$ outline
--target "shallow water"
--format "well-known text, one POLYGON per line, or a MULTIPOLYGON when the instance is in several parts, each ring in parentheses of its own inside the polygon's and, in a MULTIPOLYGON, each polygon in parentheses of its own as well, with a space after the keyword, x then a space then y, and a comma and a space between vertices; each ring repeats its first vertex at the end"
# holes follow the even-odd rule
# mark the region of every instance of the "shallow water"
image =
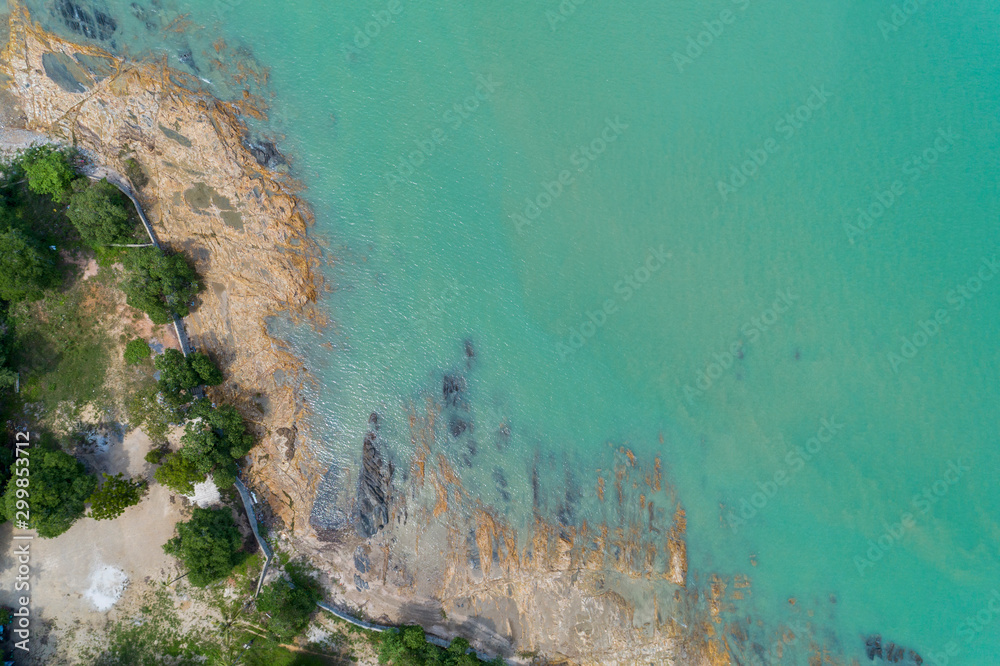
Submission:
MULTIPOLYGON (((572 500, 571 522, 610 516, 595 489, 622 444, 649 463, 657 454, 686 511, 691 580, 713 573, 750 576, 752 595, 733 614, 763 620, 759 641, 806 612, 834 655, 863 658, 864 636, 876 632, 925 656, 956 664, 994 664, 1000 657, 1000 617, 988 606, 1000 579, 997 419, 997 274, 998 16, 992 3, 904 3, 910 14, 854 0, 835 6, 769 6, 752 0, 617 4, 591 0, 562 17, 558 2, 485 4, 393 2, 196 2, 135 3, 163 19, 185 14, 190 24, 181 34, 147 31, 123 1, 107 4, 119 23, 115 47, 163 53, 225 94, 229 91, 204 52, 218 36, 247 47, 270 71, 270 124, 316 212, 315 235, 327 245, 333 291, 322 304, 336 324, 319 335, 301 329, 290 332, 322 387, 312 394, 325 461, 334 469, 357 464, 369 412, 384 414, 384 431, 398 461, 412 455, 406 410, 439 393, 444 373, 464 372, 466 340, 477 352, 466 395, 474 431, 453 439, 450 452, 465 484, 523 528, 533 519, 532 474, 538 471, 550 520, 572 500), (496 435, 500 423, 510 425, 509 442, 496 435)), ((800 664, 803 646, 792 644, 757 661, 800 664)), ((348 493, 331 473, 327 493, 348 493)))

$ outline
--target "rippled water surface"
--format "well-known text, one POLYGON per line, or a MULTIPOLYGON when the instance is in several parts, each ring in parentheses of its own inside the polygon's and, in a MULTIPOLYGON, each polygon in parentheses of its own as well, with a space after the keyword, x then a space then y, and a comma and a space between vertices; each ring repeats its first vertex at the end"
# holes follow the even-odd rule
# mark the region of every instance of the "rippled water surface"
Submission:
MULTIPOLYGON (((307 187, 336 288, 322 303, 334 324, 319 335, 298 329, 292 334, 322 386, 312 394, 324 461, 336 468, 357 464, 369 412, 385 413, 385 436, 399 461, 412 454, 406 412, 429 396, 440 397, 443 375, 464 373, 470 431, 444 436, 463 483, 523 528, 533 520, 532 474, 551 495, 572 523, 605 513, 595 488, 621 445, 648 462, 658 456, 686 511, 691 575, 747 575, 753 592, 735 610, 775 628, 809 612, 836 655, 864 659, 864 636, 877 632, 944 664, 994 664, 1000 657, 1000 614, 990 610, 991 595, 1000 585, 997 314, 1000 301, 997 194, 1000 22, 993 2, 771 4, 750 0, 681 0, 669 3, 555 2, 460 3, 148 0, 104 5, 117 22, 114 47, 134 54, 159 53, 223 91, 223 77, 210 67, 210 43, 221 37, 269 67, 269 126, 307 187), (187 21, 180 32, 147 31, 143 11, 187 21), (477 357, 467 371, 467 342, 477 357)), ((785 647, 785 663, 804 663, 795 644, 785 647)))

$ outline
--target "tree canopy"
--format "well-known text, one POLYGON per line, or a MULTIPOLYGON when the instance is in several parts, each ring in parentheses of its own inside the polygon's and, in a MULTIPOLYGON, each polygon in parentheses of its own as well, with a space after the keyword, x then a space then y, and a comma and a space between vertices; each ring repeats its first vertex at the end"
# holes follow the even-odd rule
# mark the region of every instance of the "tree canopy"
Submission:
POLYGON ((169 454, 162 458, 162 464, 154 474, 155 479, 163 485, 183 495, 191 495, 194 491, 194 485, 206 480, 207 474, 200 471, 198 465, 193 461, 177 452, 169 454))
POLYGON ((300 566, 290 564, 286 569, 289 579, 279 578, 263 588, 257 602, 257 610, 271 615, 267 628, 277 640, 287 642, 301 633, 306 627, 313 612, 317 609, 316 602, 322 599, 322 590, 318 582, 300 566))
MULTIPOLYGON (((467 654, 470 647, 469 641, 463 638, 455 638, 447 648, 440 648, 428 642, 423 627, 410 625, 380 633, 377 639, 379 664, 391 663, 395 666, 420 666, 432 664, 442 666, 472 666, 484 663, 473 654, 467 654)), ((498 656, 493 660, 486 663, 504 665, 502 657, 498 656)))
POLYGON ((10 228, 0 234, 0 299, 13 302, 28 299, 40 298, 44 289, 53 285, 58 273, 57 264, 53 256, 49 256, 19 229, 10 228))
POLYGON ((58 149, 51 146, 33 146, 23 153, 19 161, 28 180, 29 189, 36 193, 50 195, 56 202, 63 202, 67 200, 72 192, 71 183, 78 177, 70 163, 71 153, 67 150, 58 149))
POLYGON ((155 248, 141 248, 127 254, 124 262, 127 274, 122 286, 130 306, 146 312, 155 324, 165 324, 170 322, 173 314, 185 317, 190 311, 190 303, 202 288, 195 271, 182 254, 166 254, 155 248))
POLYGON ((135 338, 127 343, 126 347, 123 354, 125 360, 127 364, 132 365, 140 363, 151 356, 151 350, 148 343, 144 340, 140 338, 135 338))
POLYGON ((96 520, 105 520, 117 518, 129 507, 140 503, 148 488, 148 483, 144 480, 125 479, 121 473, 114 476, 103 474, 104 484, 90 496, 89 501, 91 505, 90 517, 96 520))
POLYGON ((195 508, 189 521, 176 524, 177 535, 163 546, 165 552, 180 559, 188 570, 191 584, 200 587, 204 587, 229 575, 235 565, 242 561, 242 537, 233 520, 230 509, 226 508, 211 509, 195 508))
POLYGON ((168 349, 154 359, 154 365, 160 373, 158 388, 170 402, 176 405, 183 405, 190 401, 190 391, 200 385, 214 386, 220 384, 223 379, 222 373, 207 355, 195 351, 186 357, 177 349, 168 349))
POLYGON ((106 246, 116 243, 129 243, 133 226, 129 221, 129 214, 120 191, 105 179, 92 183, 83 178, 73 183, 73 193, 70 197, 67 216, 77 229, 83 241, 95 248, 106 246))
POLYGON ((242 417, 236 409, 229 405, 213 407, 207 399, 198 399, 189 412, 190 419, 181 440, 183 445, 180 451, 181 455, 195 464, 200 472, 212 475, 217 486, 226 487, 235 482, 237 469, 235 461, 246 455, 254 445, 254 439, 242 417))
POLYGON ((85 504, 97 485, 97 480, 87 473, 82 463, 63 451, 40 446, 28 449, 29 462, 27 476, 14 476, 8 482, 3 498, 3 509, 8 519, 14 519, 18 506, 18 489, 26 490, 31 495, 27 498, 30 508, 28 526, 37 530, 39 536, 49 538, 58 536, 70 528, 73 522, 85 513, 85 504))

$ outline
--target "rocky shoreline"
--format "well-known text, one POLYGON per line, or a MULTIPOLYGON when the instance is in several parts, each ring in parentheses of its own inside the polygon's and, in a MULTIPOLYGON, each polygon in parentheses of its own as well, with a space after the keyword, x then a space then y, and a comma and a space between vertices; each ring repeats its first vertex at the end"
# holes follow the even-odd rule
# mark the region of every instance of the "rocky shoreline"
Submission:
MULTIPOLYGON (((569 512, 550 523, 539 513, 532 535, 518 535, 496 511, 465 489, 441 452, 435 427, 443 418, 456 438, 474 426, 462 415, 464 376, 446 375, 438 398, 411 407, 410 422, 415 455, 406 470, 396 469, 380 448, 378 414, 371 414, 353 495, 335 509, 339 518, 328 525, 312 525, 313 507, 325 474, 309 447, 308 409, 297 389, 310 378, 301 361, 267 331, 267 320, 276 315, 319 324, 312 307, 321 291, 320 254, 307 233, 311 215, 297 196, 298 185, 280 169, 285 160, 270 142, 253 135, 245 120, 264 117, 262 105, 249 93, 235 102, 220 101, 185 83, 191 77, 160 62, 129 62, 101 49, 64 40, 35 24, 24 7, 12 1, 9 43, 0 55, 0 95, 17 107, 5 117, 21 119, 22 128, 77 146, 99 164, 125 172, 124 160, 135 159, 149 176, 149 183, 136 192, 161 242, 192 258, 207 287, 186 325, 192 346, 212 353, 228 378, 211 396, 238 406, 254 427, 259 443, 249 456, 243 478, 262 500, 271 532, 286 549, 307 556, 325 572, 333 604, 384 623, 418 623, 440 637, 464 636, 485 653, 499 652, 523 662, 542 657, 551 662, 729 664, 719 639, 718 609, 728 595, 740 599, 742 586, 719 581, 707 603, 686 587, 685 512, 661 479, 660 460, 640 462, 624 447, 615 455, 614 480, 619 524, 574 526, 569 512)), ((464 367, 472 369, 476 350, 467 341, 464 367)), ((604 500, 603 478, 597 491, 604 500)))

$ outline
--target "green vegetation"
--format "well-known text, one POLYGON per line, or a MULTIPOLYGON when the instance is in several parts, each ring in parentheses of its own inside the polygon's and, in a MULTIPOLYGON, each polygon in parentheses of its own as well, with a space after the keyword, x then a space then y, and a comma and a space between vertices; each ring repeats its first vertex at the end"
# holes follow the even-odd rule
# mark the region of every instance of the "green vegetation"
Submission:
POLYGON ((81 655, 87 663, 93 666, 160 666, 167 663, 176 666, 194 666, 206 663, 202 656, 211 649, 212 638, 204 642, 197 637, 181 632, 182 622, 167 590, 161 588, 153 592, 147 593, 141 611, 141 621, 137 622, 130 616, 109 623, 105 630, 106 644, 100 648, 98 654, 85 653, 81 655))
POLYGON ((285 568, 289 579, 279 578, 263 588, 257 600, 257 611, 271 616, 266 627, 273 637, 280 641, 289 641, 304 631, 312 614, 317 610, 316 602, 323 598, 322 588, 314 577, 301 565, 290 564, 285 568))
POLYGON ((154 448, 148 452, 144 457, 145 461, 151 464, 160 464, 168 452, 162 448, 154 448))
POLYGON ((54 251, 41 249, 32 239, 16 228, 11 228, 0 234, 0 299, 7 301, 36 300, 42 297, 43 291, 61 281, 58 269, 58 257, 54 251))
POLYGON ((0 390, 13 387, 16 383, 17 374, 10 366, 10 357, 13 346, 13 328, 8 320, 6 304, 0 301, 0 390))
POLYGON ((148 489, 148 483, 144 480, 125 479, 122 474, 111 476, 107 474, 102 474, 104 481, 100 489, 94 492, 90 497, 91 508, 90 517, 96 520, 107 520, 117 518, 129 507, 140 503, 148 489))
POLYGON ((164 486, 184 495, 191 495, 194 491, 194 485, 206 480, 207 474, 200 471, 198 465, 193 461, 177 452, 164 456, 162 465, 154 473, 155 479, 164 486))
POLYGON ((239 412, 231 406, 223 405, 216 408, 206 399, 198 399, 189 412, 190 419, 181 440, 183 445, 180 451, 181 456, 194 463, 199 471, 205 474, 211 474, 217 486, 222 489, 235 483, 237 470, 236 461, 246 455, 253 446, 254 440, 239 412))
MULTIPOLYGON (((383 632, 375 639, 377 644, 379 663, 400 666, 440 665, 445 666, 472 666, 482 663, 474 654, 466 654, 471 646, 465 638, 455 638, 447 648, 441 648, 427 642, 424 630, 420 626, 410 625, 401 628, 383 632)), ((505 662, 499 656, 487 663, 502 666, 505 662)))
POLYGON ((124 161, 125 170, 125 174, 136 188, 141 189, 145 187, 148 183, 148 177, 139 162, 134 158, 130 157, 124 161))
POLYGON ((48 413, 52 413, 64 403, 77 405, 106 398, 104 385, 112 341, 99 322, 100 308, 99 292, 83 285, 35 303, 22 302, 10 307, 10 317, 13 327, 11 366, 21 370, 21 399, 26 403, 42 403, 48 413))
POLYGON ((166 400, 175 406, 187 404, 192 398, 191 390, 200 385, 214 386, 223 382, 222 373, 207 355, 194 351, 186 357, 177 349, 167 349, 154 360, 154 365, 160 372, 158 387, 166 400))
POLYGON ((95 249, 113 244, 135 242, 134 236, 135 224, 131 217, 123 195, 117 188, 105 179, 92 183, 84 178, 73 182, 73 192, 66 215, 77 229, 83 241, 95 249))
POLYGON ((189 521, 176 524, 177 535, 164 545, 164 552, 180 559, 189 572, 188 580, 196 587, 204 587, 228 576, 234 566, 244 558, 242 551, 242 537, 233 520, 230 509, 226 508, 212 509, 195 508, 189 521))
POLYGON ((155 248, 144 248, 131 251, 125 257, 124 265, 128 274, 121 288, 126 292, 128 305, 147 313, 155 324, 169 324, 173 315, 186 316, 190 311, 190 305, 202 286, 195 271, 182 254, 166 254, 155 248))
MULTIPOLYGON (((17 408, 28 404, 40 405, 42 413, 70 424, 84 404, 97 402, 100 410, 114 407, 104 386, 112 345, 100 320, 117 297, 108 289, 117 286, 119 271, 110 268, 112 259, 130 266, 122 280, 130 304, 148 312, 157 323, 168 322, 173 311, 185 315, 199 286, 197 276, 181 255, 166 256, 154 248, 108 248, 107 243, 140 243, 138 221, 130 201, 108 181, 93 183, 76 173, 74 151, 45 146, 30 148, 8 163, 0 164, 0 393, 0 417, 12 417, 17 408), (80 250, 96 249, 100 266, 109 267, 85 282, 74 279, 79 270, 80 250), (19 374, 20 394, 6 399, 19 374), (76 252, 75 264, 67 260, 76 252)), ((148 386, 141 385, 125 400, 128 422, 145 428, 154 441, 164 441, 167 425, 181 416, 162 404, 148 386)), ((135 341, 126 348, 126 362, 139 365, 150 351, 135 341)), ((215 377, 199 358, 194 366, 211 380, 215 377)), ((135 179, 137 164, 126 163, 135 179)))
POLYGON ((71 165, 73 154, 70 150, 59 149, 52 146, 45 145, 31 147, 24 152, 19 161, 27 179, 30 190, 35 193, 49 196, 56 202, 63 203, 68 200, 72 191, 72 182, 78 178, 71 165))
POLYGON ((68 454, 44 443, 30 449, 29 471, 25 476, 15 475, 9 480, 3 498, 2 509, 8 519, 17 520, 17 511, 25 511, 30 506, 28 522, 29 527, 37 530, 39 536, 49 538, 57 536, 68 530, 75 520, 83 516, 86 502, 97 485, 96 478, 87 474, 84 465, 68 454))
POLYGON ((124 353, 124 360, 130 365, 138 364, 151 357, 152 352, 147 342, 140 338, 136 338, 127 343, 124 353))
POLYGON ((181 419, 173 409, 159 399, 156 383, 150 377, 144 379, 140 385, 132 387, 125 401, 125 414, 127 423, 134 428, 142 428, 153 442, 161 446, 165 444, 170 424, 181 419))

